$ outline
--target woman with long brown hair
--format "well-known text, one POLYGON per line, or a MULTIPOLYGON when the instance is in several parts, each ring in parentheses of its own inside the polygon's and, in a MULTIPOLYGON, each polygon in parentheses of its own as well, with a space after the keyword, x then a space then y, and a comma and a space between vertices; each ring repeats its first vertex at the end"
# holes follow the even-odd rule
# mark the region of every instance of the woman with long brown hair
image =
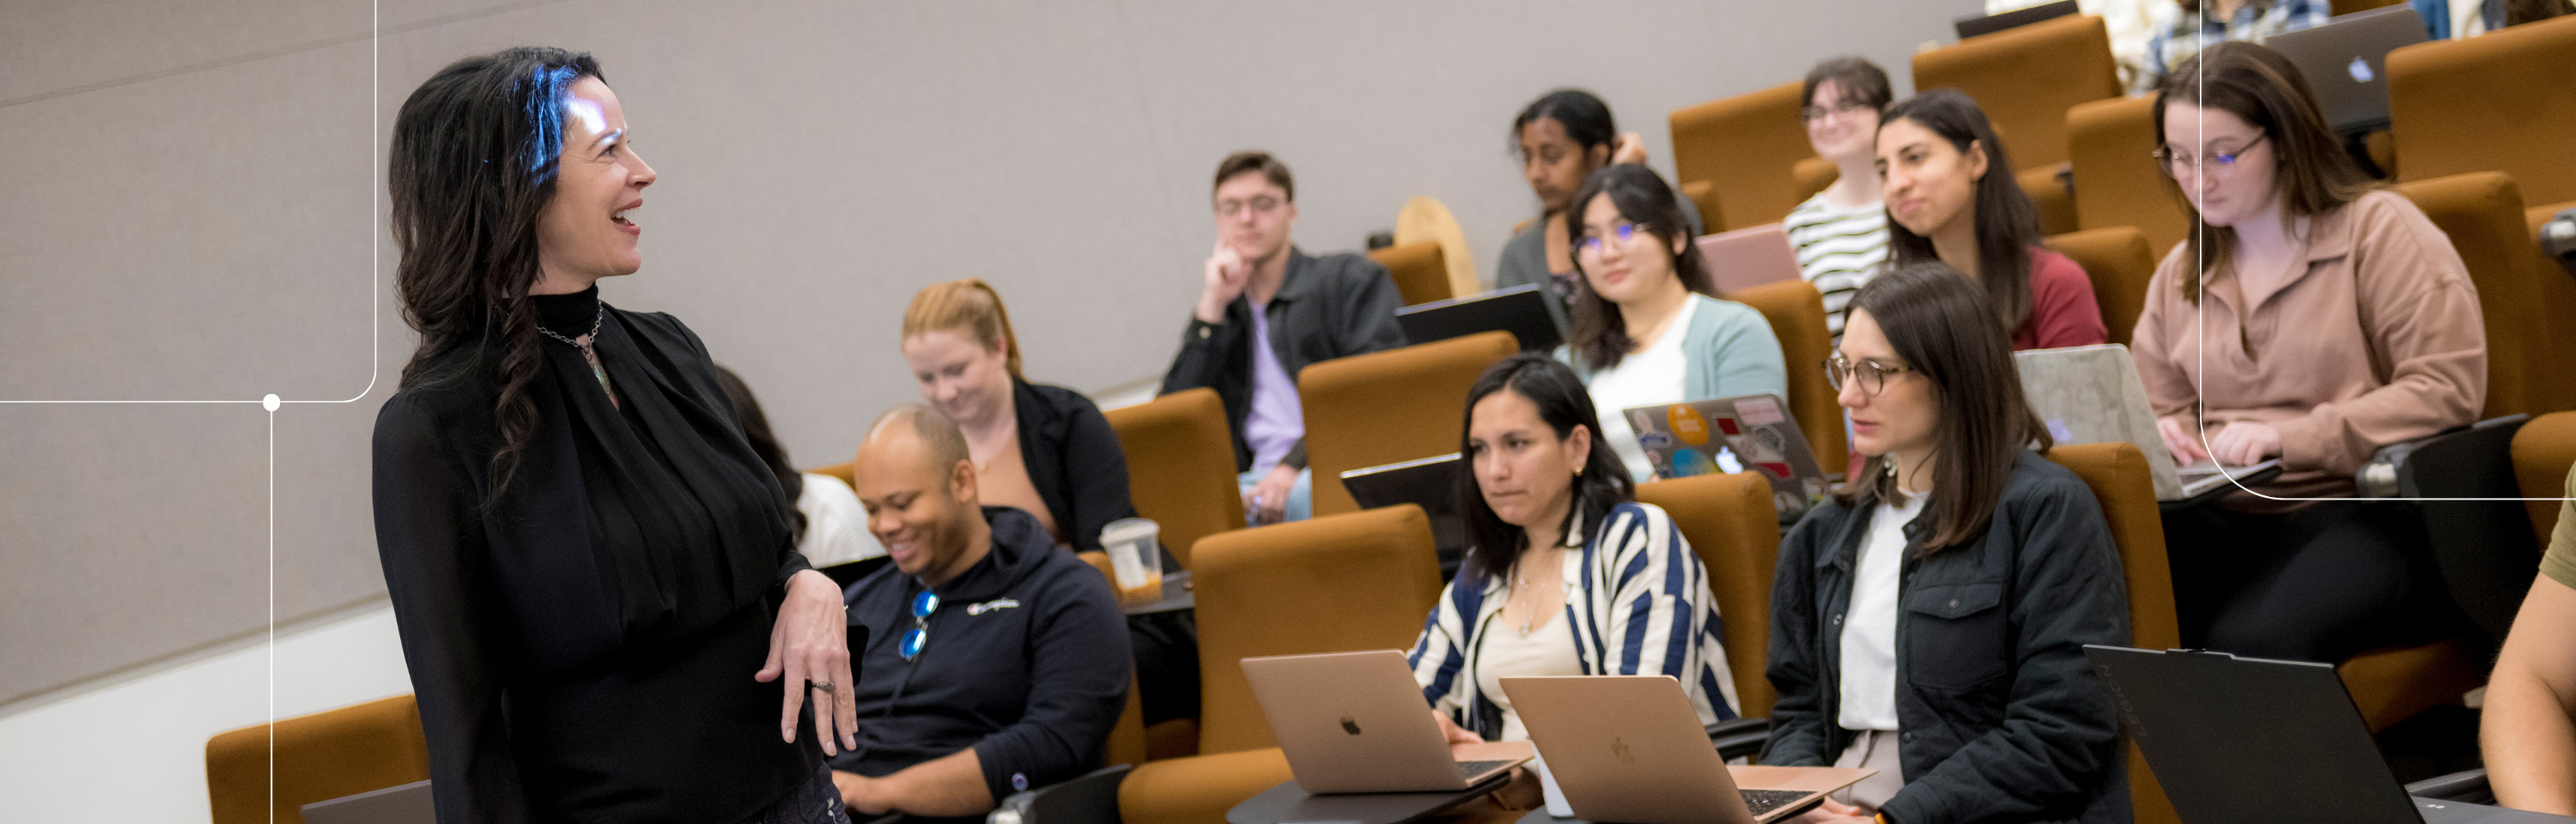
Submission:
POLYGON ((2404 196, 2374 188, 2339 147, 2301 74, 2279 52, 2251 43, 2224 43, 2185 61, 2160 89, 2155 109, 2162 163, 2186 199, 2195 230, 2166 257, 2152 279, 2131 345, 2165 444, 2179 466, 2208 460, 2240 466, 2278 457, 2286 470, 2275 482, 2164 519, 2184 643, 2259 657, 2338 662, 2368 648, 2437 638, 2459 626, 2415 508, 2402 502, 2296 500, 2355 496, 2354 475, 2380 446, 2472 423, 2483 405, 2487 369, 2483 321, 2475 288, 2447 236, 2404 196))
POLYGON ((2106 824, 2130 820, 2114 705, 2081 651, 2086 644, 2125 644, 2129 639, 2123 572, 2101 507, 2082 479, 2040 455, 2053 440, 2025 397, 2002 325, 1983 288, 1935 261, 1895 267, 1859 291, 1828 372, 1855 427, 1854 450, 1869 457, 1859 475, 1804 518, 1783 541, 1774 585, 1767 675, 1779 691, 1764 765, 1865 767, 1879 772, 1797 822, 2079 821, 2106 824))
POLYGON ((2015 350, 2104 344, 2108 337, 2089 279, 2078 263, 2041 245, 2035 207, 2016 180, 2008 154, 1981 108, 1963 92, 1945 88, 1925 92, 1888 108, 1880 120, 1874 147, 1888 218, 1890 267, 1935 260, 1978 283, 1985 291, 2015 350))
POLYGON ((841 592, 797 553, 785 497, 772 473, 744 439, 703 343, 674 317, 620 310, 599 300, 597 282, 641 267, 635 211, 656 174, 635 152, 619 102, 588 54, 523 47, 459 61, 438 72, 407 98, 395 122, 389 176, 402 312, 422 339, 376 426, 373 460, 377 541, 427 739, 439 819, 449 822, 848 822, 821 760, 855 733, 841 592))

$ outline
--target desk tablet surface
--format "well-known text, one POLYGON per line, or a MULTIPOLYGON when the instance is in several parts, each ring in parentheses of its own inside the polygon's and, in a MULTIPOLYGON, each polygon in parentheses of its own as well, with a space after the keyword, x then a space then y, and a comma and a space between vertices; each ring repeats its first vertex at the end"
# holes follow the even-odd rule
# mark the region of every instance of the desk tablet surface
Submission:
POLYGON ((1503 787, 1510 780, 1508 771, 1463 791, 1308 795, 1293 779, 1276 786, 1231 808, 1226 815, 1227 824, 1405 824, 1474 800, 1503 787))

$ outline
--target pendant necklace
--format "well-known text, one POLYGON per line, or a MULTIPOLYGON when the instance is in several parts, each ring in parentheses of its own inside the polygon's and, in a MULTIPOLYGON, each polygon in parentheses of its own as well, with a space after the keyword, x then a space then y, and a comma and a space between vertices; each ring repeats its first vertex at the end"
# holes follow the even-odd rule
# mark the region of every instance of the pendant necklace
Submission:
POLYGON ((612 408, 619 408, 620 404, 594 348, 594 343, 604 318, 604 303, 595 314, 593 328, 588 332, 576 338, 562 335, 546 328, 541 324, 537 325, 537 330, 544 335, 576 347, 582 354, 591 371, 612 404, 612 408))

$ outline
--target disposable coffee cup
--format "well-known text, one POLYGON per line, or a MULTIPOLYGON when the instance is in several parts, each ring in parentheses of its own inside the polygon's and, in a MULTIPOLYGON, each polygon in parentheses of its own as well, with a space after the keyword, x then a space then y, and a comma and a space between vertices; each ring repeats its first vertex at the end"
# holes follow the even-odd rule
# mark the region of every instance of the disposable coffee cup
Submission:
POLYGON ((1159 523, 1143 518, 1125 518, 1106 524, 1101 535, 1101 543, 1111 562, 1115 588, 1121 604, 1151 604, 1162 599, 1162 573, 1158 548, 1159 523))

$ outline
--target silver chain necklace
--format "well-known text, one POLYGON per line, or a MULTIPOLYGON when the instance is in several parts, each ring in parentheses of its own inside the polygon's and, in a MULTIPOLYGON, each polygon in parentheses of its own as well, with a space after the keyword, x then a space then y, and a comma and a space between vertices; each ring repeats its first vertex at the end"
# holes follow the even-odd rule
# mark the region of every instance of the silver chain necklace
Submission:
POLYGON ((604 320, 604 303, 595 312, 593 329, 578 338, 565 336, 545 327, 542 323, 536 325, 537 331, 551 338, 576 347, 582 354, 592 373, 611 402, 613 408, 619 407, 619 402, 595 350, 594 343, 604 320))

